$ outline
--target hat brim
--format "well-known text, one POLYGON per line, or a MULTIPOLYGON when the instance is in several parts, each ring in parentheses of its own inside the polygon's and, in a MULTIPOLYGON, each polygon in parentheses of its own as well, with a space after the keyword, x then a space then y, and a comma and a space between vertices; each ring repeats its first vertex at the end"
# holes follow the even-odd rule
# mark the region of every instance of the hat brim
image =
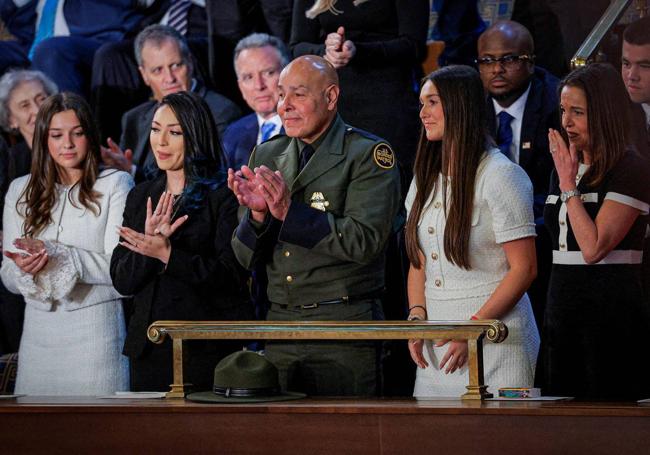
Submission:
POLYGON ((282 401, 296 400, 297 399, 305 398, 307 394, 295 392, 286 392, 276 395, 252 397, 227 397, 220 395, 218 395, 211 391, 205 392, 197 392, 188 394, 186 397, 190 401, 206 403, 235 404, 282 401))

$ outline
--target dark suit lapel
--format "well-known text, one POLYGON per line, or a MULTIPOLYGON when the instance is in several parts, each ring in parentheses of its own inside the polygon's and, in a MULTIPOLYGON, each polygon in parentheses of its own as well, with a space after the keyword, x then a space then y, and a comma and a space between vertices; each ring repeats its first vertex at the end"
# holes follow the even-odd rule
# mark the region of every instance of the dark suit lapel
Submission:
POLYGON ((243 127, 242 142, 241 140, 240 145, 249 156, 257 142, 257 138, 259 130, 259 127, 256 114, 252 113, 250 117, 249 121, 246 122, 243 127))
POLYGON ((341 119, 337 116, 331 129, 328 133, 322 144, 320 144, 318 148, 303 170, 298 176, 291 189, 292 194, 300 190, 342 161, 345 157, 343 153, 343 142, 345 138, 345 125, 341 119))
POLYGON ((524 110, 520 134, 519 151, 519 165, 526 170, 534 152, 534 147, 536 130, 542 120, 541 115, 543 104, 543 84, 537 77, 533 76, 530 89, 524 110))
POLYGON ((497 134, 497 129, 495 112, 494 103, 491 96, 487 96, 487 117, 488 129, 490 134, 496 142, 497 134))
POLYGON ((136 150, 134 150, 133 163, 137 166, 141 168, 146 164, 150 155, 152 155, 149 141, 151 124, 157 103, 152 101, 151 104, 142 114, 142 118, 136 120, 139 126, 137 129, 139 133, 136 150))

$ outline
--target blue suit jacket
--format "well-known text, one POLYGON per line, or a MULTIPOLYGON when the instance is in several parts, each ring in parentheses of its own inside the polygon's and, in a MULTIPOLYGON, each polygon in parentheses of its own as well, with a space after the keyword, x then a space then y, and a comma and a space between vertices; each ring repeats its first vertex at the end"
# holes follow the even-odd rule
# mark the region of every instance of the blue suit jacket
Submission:
POLYGON ((223 137, 223 149, 227 167, 237 170, 243 165, 248 164, 251 152, 256 145, 259 129, 256 113, 252 113, 243 117, 229 125, 226 130, 223 137))

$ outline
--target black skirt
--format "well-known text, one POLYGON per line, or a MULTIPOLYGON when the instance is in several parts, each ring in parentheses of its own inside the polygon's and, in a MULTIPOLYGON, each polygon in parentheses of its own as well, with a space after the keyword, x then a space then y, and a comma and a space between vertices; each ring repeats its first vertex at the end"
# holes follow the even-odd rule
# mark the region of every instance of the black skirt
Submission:
POLYGON ((538 359, 536 383, 541 387, 544 395, 567 396, 588 400, 636 400, 642 398, 650 398, 650 378, 648 366, 650 355, 650 327, 648 309, 643 300, 641 273, 640 265, 561 265, 553 264, 544 321, 540 355, 538 359))

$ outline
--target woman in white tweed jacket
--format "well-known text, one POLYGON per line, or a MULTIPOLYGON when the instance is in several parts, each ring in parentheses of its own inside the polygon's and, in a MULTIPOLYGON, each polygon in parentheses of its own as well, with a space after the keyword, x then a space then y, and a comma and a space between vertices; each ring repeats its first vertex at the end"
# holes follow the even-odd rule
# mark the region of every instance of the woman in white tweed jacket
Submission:
MULTIPOLYGON (((500 344, 487 344, 484 348, 484 375, 490 392, 495 393, 499 387, 532 387, 539 342, 539 336, 526 290, 536 275, 532 184, 524 171, 495 148, 486 131, 484 94, 479 74, 468 66, 447 66, 427 76, 421 90, 421 119, 424 126, 414 168, 414 179, 406 199, 409 216, 406 226, 406 246, 411 264, 408 278, 409 320, 502 319, 510 330, 507 340, 500 344)), ((421 340, 409 340, 409 349, 412 357, 418 367, 414 391, 416 397, 457 397, 465 392, 468 381, 467 342, 463 340, 442 340, 432 345, 421 340)))
POLYGON ((134 184, 129 174, 113 170, 99 171, 100 156, 98 135, 87 103, 76 95, 64 93, 48 98, 42 106, 36 120, 31 174, 15 180, 11 185, 6 196, 4 215, 5 256, 0 273, 7 289, 24 296, 26 303, 24 329, 20 348, 16 392, 31 395, 93 395, 110 393, 128 388, 128 361, 120 352, 126 334, 120 294, 112 287, 109 269, 111 253, 118 240, 117 228, 121 223, 126 196, 134 184))

